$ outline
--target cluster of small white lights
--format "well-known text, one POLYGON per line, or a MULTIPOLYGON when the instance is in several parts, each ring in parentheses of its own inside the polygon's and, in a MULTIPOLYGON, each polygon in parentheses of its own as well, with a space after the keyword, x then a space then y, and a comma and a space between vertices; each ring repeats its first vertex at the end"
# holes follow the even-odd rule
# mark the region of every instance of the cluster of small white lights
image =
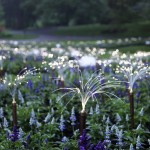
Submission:
POLYGON ((146 57, 150 56, 150 52, 145 52, 139 51, 133 55, 135 56, 133 57, 146 57))
POLYGON ((122 61, 124 60, 120 61, 120 66, 117 66, 116 71, 114 72, 119 73, 123 73, 124 76, 127 80, 129 84, 129 89, 132 94, 133 88, 133 86, 135 82, 139 79, 141 79, 145 77, 149 77, 148 76, 150 73, 150 68, 149 66, 144 64, 142 61, 137 62, 133 62, 125 61, 126 60, 122 61))
POLYGON ((116 50, 112 52, 112 56, 114 57, 119 56, 119 50, 117 48, 116 50))

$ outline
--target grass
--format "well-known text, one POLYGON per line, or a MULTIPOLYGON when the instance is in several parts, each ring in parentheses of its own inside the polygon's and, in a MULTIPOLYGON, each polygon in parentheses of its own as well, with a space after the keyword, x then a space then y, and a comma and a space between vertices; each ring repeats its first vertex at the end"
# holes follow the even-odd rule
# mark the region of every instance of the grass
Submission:
MULTIPOLYGON (((123 53, 129 53, 127 52, 131 53, 135 53, 139 51, 143 51, 150 52, 150 46, 146 45, 137 45, 131 46, 133 45, 129 46, 124 46, 119 48, 119 52, 120 51, 123 53)), ((115 48, 111 48, 110 46, 109 50, 113 50, 117 49, 117 47, 115 48)))
POLYGON ((133 23, 123 24, 113 24, 101 25, 103 24, 87 25, 76 26, 68 27, 58 27, 54 33, 52 34, 61 35, 66 35, 83 36, 102 36, 100 35, 107 36, 124 37, 139 36, 146 37, 150 35, 150 30, 149 25, 150 27, 150 21, 146 21, 146 22, 133 23))
POLYGON ((4 31, 6 32, 0 33, 0 39, 4 39, 13 40, 24 40, 37 38, 37 35, 33 34, 14 34, 8 32, 8 31, 4 31))

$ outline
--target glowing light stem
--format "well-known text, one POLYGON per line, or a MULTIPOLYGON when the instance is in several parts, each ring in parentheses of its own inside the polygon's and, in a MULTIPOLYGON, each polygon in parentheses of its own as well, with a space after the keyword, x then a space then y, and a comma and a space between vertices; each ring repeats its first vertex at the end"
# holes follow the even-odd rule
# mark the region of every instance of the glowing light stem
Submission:
POLYGON ((13 98, 12 104, 13 110, 12 114, 13 112, 12 116, 13 114, 13 127, 16 126, 17 126, 17 107, 15 99, 13 98))
POLYGON ((130 119, 131 129, 135 128, 134 127, 134 99, 133 92, 129 89, 128 91, 129 95, 130 109, 130 119))
POLYGON ((79 125, 80 137, 82 135, 84 130, 86 127, 86 117, 87 115, 85 111, 81 111, 80 113, 79 120, 80 118, 79 123, 80 123, 79 125))

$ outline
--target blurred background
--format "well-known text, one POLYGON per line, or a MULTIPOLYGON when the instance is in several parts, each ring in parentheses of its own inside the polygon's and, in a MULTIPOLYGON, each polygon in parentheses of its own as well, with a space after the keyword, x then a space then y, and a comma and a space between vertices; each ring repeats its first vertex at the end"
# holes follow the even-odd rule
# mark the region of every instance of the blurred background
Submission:
POLYGON ((46 34, 62 35, 91 36, 107 35, 111 36, 115 35, 116 36, 149 36, 150 30, 150 0, 41 0, 43 1, 35 0, 0 0, 0 34, 6 35, 6 29, 21 30, 26 31, 38 29, 46 29, 46 34))

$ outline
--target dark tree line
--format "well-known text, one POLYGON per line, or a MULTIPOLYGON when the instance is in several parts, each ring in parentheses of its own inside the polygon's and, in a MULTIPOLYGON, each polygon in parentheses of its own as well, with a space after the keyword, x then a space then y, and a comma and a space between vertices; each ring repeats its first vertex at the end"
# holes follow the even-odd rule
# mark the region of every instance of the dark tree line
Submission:
POLYGON ((0 22, 4 20, 7 27, 15 28, 20 29, 18 28, 37 27, 41 27, 61 25, 73 25, 92 24, 99 23, 103 24, 114 23, 123 23, 150 19, 150 0, 41 0, 43 1, 35 0, 0 0, 0 22))

